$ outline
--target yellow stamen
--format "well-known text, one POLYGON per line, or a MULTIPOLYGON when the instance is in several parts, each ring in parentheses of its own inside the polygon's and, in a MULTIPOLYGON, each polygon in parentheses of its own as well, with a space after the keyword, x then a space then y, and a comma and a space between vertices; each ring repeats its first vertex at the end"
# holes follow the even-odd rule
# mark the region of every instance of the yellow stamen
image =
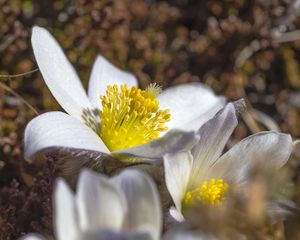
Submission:
POLYGON ((159 137, 161 131, 165 131, 168 129, 164 124, 170 120, 170 115, 169 110, 159 110, 159 103, 155 98, 157 94, 157 86, 154 85, 145 90, 141 90, 136 87, 129 88, 125 85, 119 86, 116 85, 107 87, 106 96, 101 96, 102 104, 102 111, 100 111, 101 125, 100 136, 108 148, 112 151, 120 150, 126 148, 132 147, 146 143, 159 137))
POLYGON ((145 92, 145 96, 150 97, 148 98, 155 99, 159 94, 159 92, 160 94, 162 90, 160 86, 156 83, 152 83, 146 88, 145 92))
POLYGON ((191 205, 197 204, 197 202, 201 201, 206 204, 211 205, 216 205, 220 204, 223 199, 225 194, 228 189, 228 184, 221 179, 216 179, 212 178, 209 182, 205 181, 202 183, 201 187, 196 189, 192 191, 187 192, 185 197, 183 201, 183 206, 185 207, 191 205))

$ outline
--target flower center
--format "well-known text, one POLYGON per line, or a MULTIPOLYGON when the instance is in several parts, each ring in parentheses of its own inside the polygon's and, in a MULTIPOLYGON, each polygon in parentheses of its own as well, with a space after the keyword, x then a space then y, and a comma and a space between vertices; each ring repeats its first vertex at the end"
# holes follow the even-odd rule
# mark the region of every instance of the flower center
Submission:
POLYGON ((100 136, 110 151, 115 151, 143 144, 158 138, 161 132, 167 130, 165 123, 171 120, 169 110, 159 110, 159 104, 155 97, 160 93, 160 88, 156 85, 150 85, 146 90, 142 90, 136 87, 129 88, 125 85, 119 86, 116 85, 107 87, 106 96, 101 96, 102 106, 102 111, 100 111, 101 125, 100 136))
POLYGON ((201 201, 206 204, 211 205, 216 205, 220 204, 223 199, 225 194, 228 189, 228 184, 221 179, 216 179, 212 178, 209 182, 205 181, 202 183, 201 187, 191 191, 187 192, 183 201, 183 206, 185 207, 191 205, 197 204, 200 200, 201 201))

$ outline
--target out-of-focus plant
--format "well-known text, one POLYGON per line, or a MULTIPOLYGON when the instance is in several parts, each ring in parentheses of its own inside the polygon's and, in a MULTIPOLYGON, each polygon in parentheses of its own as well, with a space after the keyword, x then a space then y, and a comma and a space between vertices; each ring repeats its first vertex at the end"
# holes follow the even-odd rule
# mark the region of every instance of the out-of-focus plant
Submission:
MULTIPOLYGON (((53 194, 54 204, 56 238, 60 240, 83 239, 139 239, 160 240, 162 219, 160 200, 156 187, 150 177, 143 173, 135 170, 126 170, 113 178, 109 179, 103 175, 92 172, 88 170, 82 170, 78 181, 76 194, 75 195, 63 179, 58 180, 53 194)), ((28 235, 23 239, 33 239, 34 235, 28 235)), ((36 239, 41 239, 37 235, 36 239)))

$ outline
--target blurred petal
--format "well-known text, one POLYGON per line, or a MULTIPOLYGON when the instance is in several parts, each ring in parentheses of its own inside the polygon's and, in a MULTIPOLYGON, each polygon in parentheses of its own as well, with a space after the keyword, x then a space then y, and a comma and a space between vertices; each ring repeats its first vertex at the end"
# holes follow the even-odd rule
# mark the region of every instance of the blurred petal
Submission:
POLYGON ((164 161, 165 177, 166 185, 176 207, 178 211, 181 211, 181 202, 185 196, 190 175, 191 168, 193 160, 193 158, 190 152, 181 152, 173 154, 168 154, 164 156, 164 161))
POLYGON ((263 112, 253 108, 251 112, 253 116, 253 118, 261 123, 269 130, 278 131, 278 132, 280 131, 280 127, 279 126, 274 119, 270 116, 264 113, 263 112))
POLYGON ((203 232, 193 230, 193 231, 180 226, 174 227, 170 229, 172 230, 167 231, 167 232, 164 237, 163 240, 205 240, 216 240, 220 239, 216 237, 211 234, 203 232))
POLYGON ((40 70, 47 85, 53 95, 66 112, 75 117, 81 120, 83 110, 91 109, 91 105, 89 100, 79 78, 78 77, 75 71, 64 54, 63 51, 57 42, 46 29, 36 26, 33 28, 31 41, 35 57, 40 70))
POLYGON ((292 152, 295 156, 295 157, 300 159, 300 141, 299 139, 295 139, 297 140, 293 141, 293 148, 292 152))
POLYGON ((74 195, 72 191, 67 184, 63 179, 59 179, 54 190, 54 212, 55 210, 54 216, 55 228, 56 236, 58 240, 63 240, 76 239, 79 233, 77 218, 77 214, 75 204, 75 199, 74 195))
POLYGON ((274 225, 277 221, 278 223, 278 219, 285 219, 289 216, 295 214, 295 212, 298 212, 298 208, 294 201, 290 200, 286 198, 282 197, 283 198, 280 198, 275 201, 271 201, 267 202, 266 210, 270 219, 274 225))
POLYGON ((218 97, 214 94, 210 88, 200 83, 188 83, 168 88, 161 93, 157 98, 159 101, 160 109, 170 109, 171 117, 171 121, 166 124, 170 129, 181 129, 187 131, 194 130, 198 130, 202 124, 214 116, 214 114, 224 106, 226 101, 224 97, 218 97))
POLYGON ((79 149, 96 151, 105 153, 109 154, 109 151, 104 144, 98 135, 91 129, 81 122, 74 118, 69 115, 62 112, 50 112, 42 114, 30 121, 28 125, 26 126, 24 140, 25 159, 30 159, 36 157, 42 150, 46 150, 53 147, 64 148, 79 148, 79 149))
POLYGON ((199 138, 194 132, 184 132, 173 130, 162 137, 158 139, 142 145, 135 147, 112 152, 112 154, 124 159, 129 158, 141 158, 145 160, 161 160, 164 155, 168 153, 173 153, 185 150, 189 150, 195 145, 199 138))
POLYGON ((193 179, 193 183, 198 186, 191 186, 193 188, 199 186, 204 174, 207 170, 216 160, 221 155, 224 148, 229 138, 236 127, 238 122, 236 116, 234 104, 230 103, 213 118, 207 122, 201 127, 199 131, 200 137, 200 141, 195 146, 192 150, 192 154, 194 159, 193 166, 191 172, 191 179, 193 179))
POLYGON ((83 233, 78 239, 91 240, 153 240, 153 239, 150 234, 144 233, 133 233, 135 232, 130 233, 117 231, 114 231, 110 229, 99 229, 95 231, 91 231, 83 233))
POLYGON ((184 218, 181 212, 176 208, 172 206, 169 211, 170 214, 172 218, 173 218, 177 221, 180 222, 184 221, 184 218))
POLYGON ((228 181, 236 183, 242 183, 247 180, 254 163, 257 162, 270 169, 278 169, 284 165, 287 162, 292 150, 292 140, 290 135, 269 131, 252 135, 249 137, 242 140, 217 160, 216 164, 211 169, 213 175, 226 179, 228 181))
POLYGON ((95 173, 89 170, 85 169, 81 173, 79 177, 77 189, 77 202, 79 221, 80 226, 83 231, 92 231, 101 228, 107 228, 113 230, 121 230, 124 220, 125 215, 127 210, 126 203, 124 196, 118 189, 118 188, 111 183, 108 178, 95 173))
POLYGON ((156 187, 152 179, 147 175, 142 172, 135 170, 125 170, 120 174, 116 177, 112 179, 123 191, 127 200, 128 208, 128 214, 126 227, 131 231, 136 231, 141 232, 145 226, 150 226, 152 231, 151 234, 153 237, 153 239, 159 239, 161 233, 162 217, 161 209, 161 205, 158 192, 156 187))
POLYGON ((220 234, 220 232, 216 232, 216 233, 211 230, 205 229, 200 229, 196 227, 190 226, 188 224, 184 224, 180 223, 182 224, 177 224, 169 229, 162 240, 215 240, 226 239, 243 240, 247 240, 246 236, 241 234, 237 232, 233 229, 230 229, 224 238, 220 234))
POLYGON ((100 97, 102 95, 106 95, 106 90, 108 85, 122 85, 127 84, 128 87, 137 86, 138 84, 137 80, 134 75, 119 69, 106 60, 102 55, 98 55, 94 64, 92 70, 89 82, 88 91, 88 95, 90 100, 95 108, 102 109, 100 97))
POLYGON ((29 235, 25 235, 25 236, 20 238, 19 240, 43 240, 47 239, 42 236, 37 234, 27 234, 29 235))

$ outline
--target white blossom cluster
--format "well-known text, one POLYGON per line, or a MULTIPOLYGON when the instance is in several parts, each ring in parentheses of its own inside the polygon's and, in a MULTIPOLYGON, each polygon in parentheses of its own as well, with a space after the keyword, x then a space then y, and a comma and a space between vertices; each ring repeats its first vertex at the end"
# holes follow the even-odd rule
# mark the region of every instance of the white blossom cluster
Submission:
MULTIPOLYGON (((166 122, 168 130, 161 133, 160 137, 149 142, 115 151, 110 150, 97 131, 101 128, 101 120, 97 114, 102 108, 100 97, 104 95, 108 86, 119 86, 138 87, 138 81, 133 75, 117 68, 99 54, 92 69, 87 94, 79 78, 58 44, 48 31, 40 27, 33 27, 32 46, 37 63, 47 85, 55 98, 66 112, 47 112, 33 119, 26 127, 24 139, 25 159, 32 160, 43 158, 47 153, 62 152, 71 153, 70 162, 72 158, 72 153, 80 153, 81 158, 73 159, 75 166, 82 166, 81 161, 99 161, 103 158, 111 158, 129 165, 134 164, 145 163, 158 168, 163 166, 164 177, 160 180, 165 185, 172 200, 172 204, 167 211, 163 211, 162 206, 163 197, 152 177, 140 169, 127 168, 111 177, 82 168, 79 175, 75 193, 69 186, 65 179, 58 178, 53 193, 55 238, 60 240, 91 239, 103 240, 118 239, 149 239, 153 240, 164 239, 217 239, 210 235, 202 232, 192 232, 176 226, 187 221, 187 209, 199 201, 208 202, 209 206, 220 201, 231 201, 222 195, 227 189, 246 194, 249 180, 254 166, 258 158, 262 167, 273 170, 275 175, 288 160, 292 151, 292 140, 290 135, 271 131, 262 132, 249 136, 236 144, 224 153, 228 141, 238 123, 237 109, 233 103, 227 103, 224 97, 216 96, 211 89, 201 83, 189 83, 171 87, 159 93, 156 97, 160 108, 170 110, 170 121, 166 122)), ((268 208, 269 213, 278 212, 279 206, 270 200, 268 208)), ((44 239, 37 234, 28 234, 22 239, 44 239)), ((219 203, 213 208, 221 208, 219 203)))

